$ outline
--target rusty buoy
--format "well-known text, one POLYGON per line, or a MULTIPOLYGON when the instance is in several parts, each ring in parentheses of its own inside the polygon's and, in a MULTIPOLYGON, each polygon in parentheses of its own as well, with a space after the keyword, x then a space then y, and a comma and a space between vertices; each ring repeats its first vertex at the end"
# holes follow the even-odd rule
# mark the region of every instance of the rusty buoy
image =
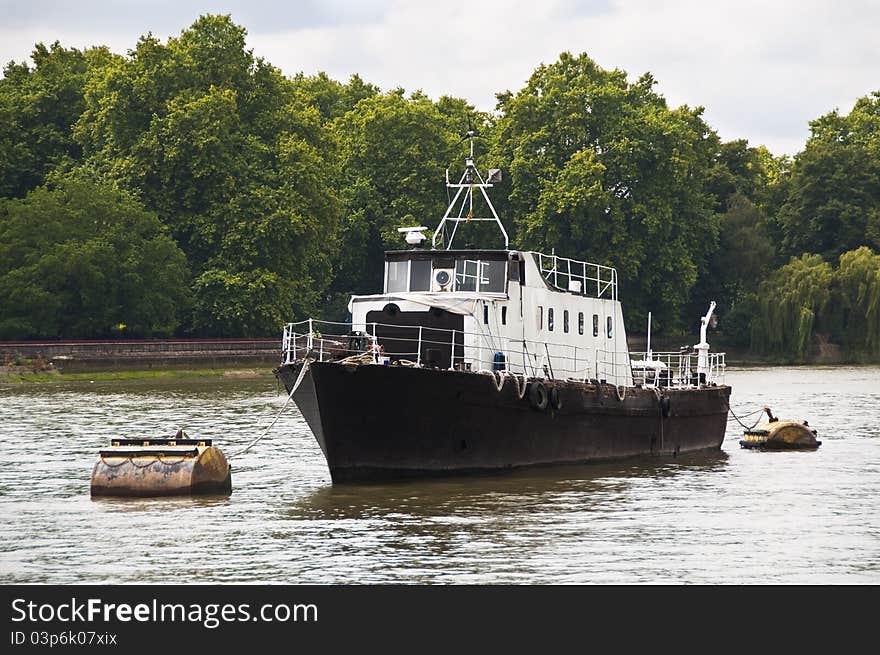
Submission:
POLYGON ((765 422, 756 424, 752 429, 744 431, 744 437, 740 442, 741 447, 755 449, 816 449, 823 443, 817 440, 817 431, 809 426, 808 421, 780 420, 774 416, 768 407, 764 409, 770 419, 765 422))
POLYGON ((211 439, 190 439, 181 429, 173 438, 113 439, 110 447, 101 450, 91 476, 91 496, 119 496, 140 497, 182 495, 230 494, 232 490, 231 483, 231 467, 222 451, 213 445, 211 439))

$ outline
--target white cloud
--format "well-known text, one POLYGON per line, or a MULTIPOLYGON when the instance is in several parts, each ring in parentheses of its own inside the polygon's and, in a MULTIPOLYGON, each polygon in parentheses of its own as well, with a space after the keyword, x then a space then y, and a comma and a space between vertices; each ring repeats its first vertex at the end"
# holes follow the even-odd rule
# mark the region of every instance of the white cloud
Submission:
MULTIPOLYGON (((670 104, 705 105, 707 121, 726 139, 747 138, 753 144, 763 144, 778 153, 800 150, 808 133, 808 121, 837 107, 846 113, 857 98, 880 87, 880 47, 875 28, 880 22, 880 3, 781 0, 777 2, 682 0, 674 3, 645 0, 556 0, 458 4, 393 0, 346 4, 339 0, 317 20, 298 22, 297 9, 315 8, 315 4, 278 3, 276 22, 254 11, 272 12, 271 2, 262 2, 243 15, 232 1, 233 18, 249 28, 249 45, 287 74, 323 72, 342 80, 354 72, 383 88, 422 89, 434 98, 444 94, 463 96, 483 109, 493 109, 495 92, 519 89, 537 65, 555 61, 561 51, 586 52, 604 68, 624 68, 633 78, 650 70, 670 104)), ((61 40, 63 44, 80 47, 104 42, 120 53, 134 46, 137 36, 150 28, 150 21, 136 14, 124 30, 117 19, 103 28, 104 13, 96 12, 88 28, 49 29, 34 22, 11 30, 0 27, 0 60, 25 59, 35 41, 61 40)), ((178 16, 180 29, 217 4, 183 2, 155 24, 167 25, 178 16)))

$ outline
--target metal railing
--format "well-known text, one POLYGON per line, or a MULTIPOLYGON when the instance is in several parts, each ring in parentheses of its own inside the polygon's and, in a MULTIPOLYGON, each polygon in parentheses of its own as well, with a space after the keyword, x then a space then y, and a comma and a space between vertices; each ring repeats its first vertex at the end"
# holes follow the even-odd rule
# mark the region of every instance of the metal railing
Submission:
POLYGON ((313 320, 285 325, 282 343, 283 363, 288 364, 306 357, 319 361, 346 361, 361 364, 394 364, 418 367, 437 366, 424 360, 430 348, 449 349, 448 368, 462 370, 496 370, 499 352, 503 357, 503 370, 523 376, 584 381, 594 380, 626 386, 634 382, 647 386, 692 386, 722 380, 725 366, 723 353, 709 355, 710 371, 701 379, 697 374, 696 353, 656 353, 650 361, 651 367, 639 368, 628 353, 543 341, 518 339, 432 327, 369 323, 356 326, 360 330, 352 331, 352 324, 313 320), (403 333, 394 335, 381 334, 389 328, 403 333), (395 351, 385 348, 392 343, 397 344, 395 351))
POLYGON ((428 365, 423 359, 427 348, 450 348, 449 368, 463 370, 492 370, 498 353, 504 356, 504 370, 525 376, 561 379, 606 381, 615 384, 636 384, 646 386, 692 387, 710 383, 723 384, 726 366, 725 353, 708 353, 706 370, 701 376, 698 365, 698 354, 694 352, 650 353, 627 353, 552 342, 501 337, 481 333, 422 326, 406 326, 373 322, 359 325, 366 330, 352 330, 352 324, 309 319, 285 325, 282 343, 283 363, 288 364, 307 356, 321 362, 345 360, 376 364, 395 363, 408 366, 422 367, 428 365), (381 334, 383 328, 410 331, 414 336, 381 334), (404 344, 403 349, 389 351, 384 348, 383 341, 404 344))
POLYGON ((397 363, 419 367, 426 366, 424 355, 430 347, 449 349, 449 368, 467 370, 492 369, 498 352, 504 356, 504 370, 528 376, 560 379, 601 380, 622 384, 630 382, 629 358, 625 352, 613 352, 580 346, 543 341, 494 336, 483 333, 421 326, 408 326, 380 323, 367 323, 354 327, 367 328, 363 333, 351 330, 353 324, 312 320, 285 325, 282 343, 283 363, 290 363, 306 356, 322 361, 341 361, 347 358, 361 358, 360 363, 397 363), (382 334, 383 328, 411 332, 412 336, 382 334), (390 341, 404 346, 393 351, 387 350, 382 343, 390 341))
POLYGON ((570 283, 575 282, 580 284, 580 293, 598 298, 606 297, 617 301, 617 273, 615 268, 562 257, 534 252, 542 276, 556 288, 566 291, 578 291, 570 283))
POLYGON ((688 351, 678 352, 653 352, 649 354, 644 352, 631 353, 633 382, 646 386, 697 386, 701 384, 723 384, 726 370, 726 353, 707 353, 707 370, 701 373, 698 364, 699 353, 688 351))

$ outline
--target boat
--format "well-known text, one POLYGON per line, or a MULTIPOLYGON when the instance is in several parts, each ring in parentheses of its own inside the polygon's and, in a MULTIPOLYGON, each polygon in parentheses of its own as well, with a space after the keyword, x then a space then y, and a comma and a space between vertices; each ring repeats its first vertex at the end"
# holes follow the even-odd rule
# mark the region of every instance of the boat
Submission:
POLYGON ((616 269, 609 266, 514 248, 487 192, 502 178, 496 168, 483 175, 474 164, 474 133, 469 131, 470 153, 459 181, 445 183, 454 194, 428 245, 425 225, 399 228, 409 248, 385 252, 385 283, 381 293, 351 296, 349 324, 309 319, 284 326, 281 363, 274 371, 305 419, 322 450, 334 483, 501 471, 530 466, 583 463, 649 455, 665 457, 720 448, 725 434, 730 388, 724 384, 725 354, 710 352, 705 333, 713 319, 714 301, 700 321, 700 343, 671 353, 631 353, 628 349, 616 269), (455 248, 457 231, 485 221, 502 246, 495 249, 455 248))

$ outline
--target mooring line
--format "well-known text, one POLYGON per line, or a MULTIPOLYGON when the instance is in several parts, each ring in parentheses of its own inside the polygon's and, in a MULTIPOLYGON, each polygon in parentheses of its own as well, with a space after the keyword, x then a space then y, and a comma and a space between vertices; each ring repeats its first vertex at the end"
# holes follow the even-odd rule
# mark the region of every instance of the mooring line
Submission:
MULTIPOLYGON (((755 423, 750 427, 744 424, 736 415, 728 403, 727 406, 728 411, 736 422, 747 431, 751 431, 759 424, 761 420, 761 416, 759 416, 755 423)), ((762 408, 754 411, 744 415, 743 418, 753 415, 757 413, 763 414, 766 410, 766 408, 762 408)))
POLYGON ((227 460, 241 455, 247 452, 265 437, 278 420, 292 399, 294 394, 297 390, 302 382, 309 367, 309 360, 304 358, 302 367, 297 379, 284 403, 272 421, 261 434, 244 448, 227 456, 227 460))

